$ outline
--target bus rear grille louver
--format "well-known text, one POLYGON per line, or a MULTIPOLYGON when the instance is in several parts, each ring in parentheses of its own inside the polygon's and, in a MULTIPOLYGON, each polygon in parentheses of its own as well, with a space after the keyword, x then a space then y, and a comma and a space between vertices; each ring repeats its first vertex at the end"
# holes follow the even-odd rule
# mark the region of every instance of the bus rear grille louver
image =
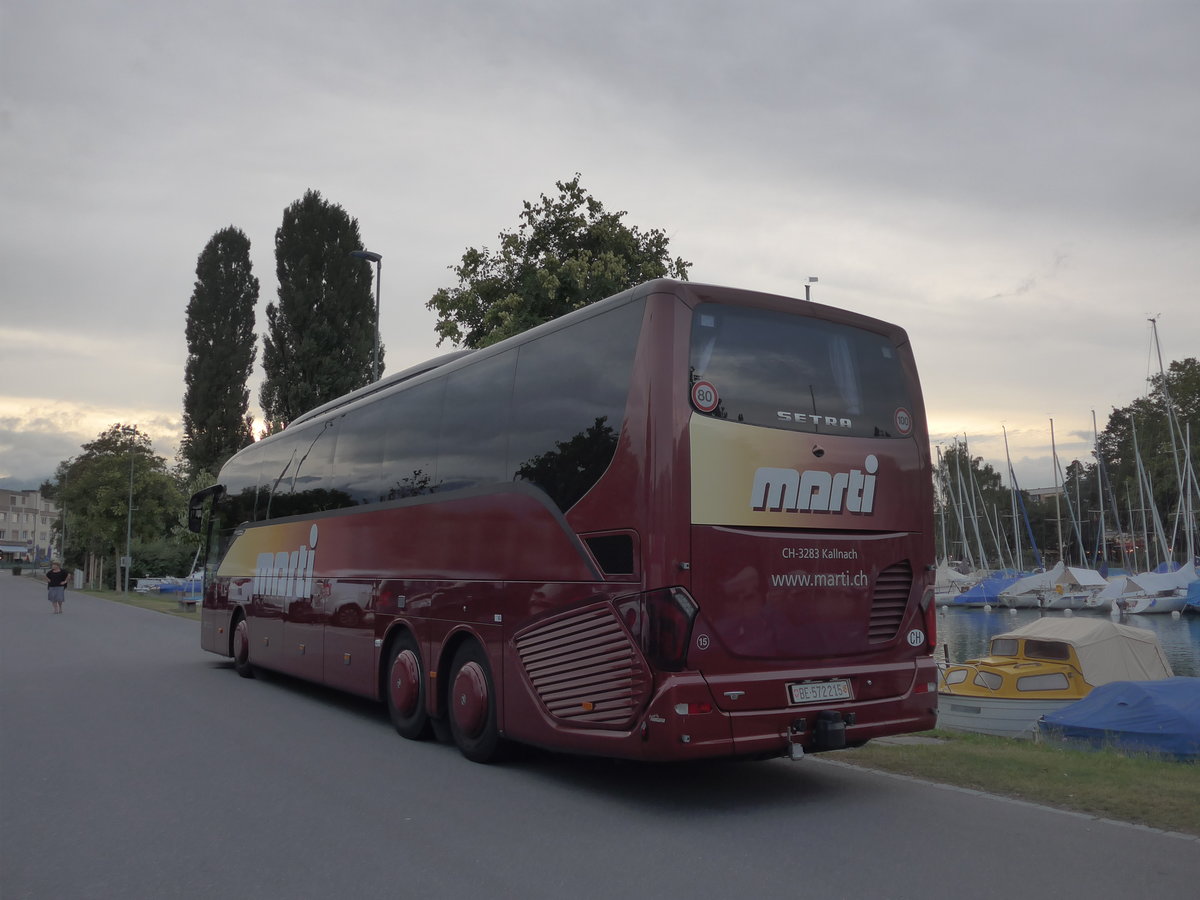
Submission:
POLYGON ((575 724, 629 726, 649 694, 650 678, 640 654, 608 603, 575 611, 566 616, 537 626, 517 636, 514 642, 528 677, 538 696, 552 716, 575 724))
POLYGON ((895 638, 903 622, 912 585, 912 569, 909 561, 902 561, 882 571, 877 578, 873 595, 869 627, 869 642, 873 644, 887 642, 895 638))

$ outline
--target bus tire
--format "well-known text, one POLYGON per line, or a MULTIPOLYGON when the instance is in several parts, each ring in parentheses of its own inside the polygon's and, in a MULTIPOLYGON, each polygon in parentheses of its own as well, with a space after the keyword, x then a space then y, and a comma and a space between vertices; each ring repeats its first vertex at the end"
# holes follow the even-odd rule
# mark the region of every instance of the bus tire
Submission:
POLYGON ((417 643, 410 632, 405 632, 393 642, 388 663, 385 697, 391 721, 400 735, 411 740, 425 740, 430 736, 431 730, 427 707, 426 682, 417 643))
POLYGON ((478 763, 488 763, 500 759, 503 747, 497 723, 497 711, 494 684, 485 652, 477 642, 469 641, 458 648, 453 659, 448 693, 447 716, 454 741, 465 758, 478 763))
POLYGON ((250 661, 250 642, 248 624, 244 616, 237 619, 231 638, 231 647, 233 659, 233 666, 236 673, 245 678, 254 678, 254 668, 250 661))

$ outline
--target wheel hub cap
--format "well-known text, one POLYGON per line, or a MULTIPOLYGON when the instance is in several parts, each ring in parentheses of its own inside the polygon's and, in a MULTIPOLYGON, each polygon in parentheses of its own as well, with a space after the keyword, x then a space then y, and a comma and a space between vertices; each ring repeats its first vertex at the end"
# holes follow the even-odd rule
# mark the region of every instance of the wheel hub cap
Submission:
POLYGON ((420 697, 419 666, 415 654, 408 648, 398 654, 392 666, 390 676, 390 694, 392 705, 401 715, 408 716, 415 712, 420 697))
POLYGON ((486 724, 489 700, 486 677, 481 666, 477 662, 471 661, 464 665, 457 673, 452 688, 451 714, 460 732, 468 737, 478 736, 486 724))

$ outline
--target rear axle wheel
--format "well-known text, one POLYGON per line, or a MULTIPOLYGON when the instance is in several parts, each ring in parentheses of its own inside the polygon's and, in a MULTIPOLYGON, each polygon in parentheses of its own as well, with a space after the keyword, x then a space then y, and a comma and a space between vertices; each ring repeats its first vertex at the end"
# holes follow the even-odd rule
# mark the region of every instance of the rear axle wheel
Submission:
POLYGON ((497 760, 502 754, 504 743, 498 728, 495 689, 486 655, 482 647, 473 641, 459 647, 453 659, 447 707, 447 714, 453 739, 463 755, 472 761, 486 763, 497 760))

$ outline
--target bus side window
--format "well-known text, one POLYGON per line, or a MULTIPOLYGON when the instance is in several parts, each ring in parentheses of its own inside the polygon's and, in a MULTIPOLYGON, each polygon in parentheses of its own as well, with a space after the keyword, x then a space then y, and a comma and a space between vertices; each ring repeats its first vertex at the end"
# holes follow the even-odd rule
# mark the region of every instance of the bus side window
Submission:
POLYGON ((552 333, 521 345, 514 388, 512 432, 508 456, 508 477, 531 482, 549 494, 561 510, 567 510, 595 484, 612 460, 624 419, 634 360, 644 312, 644 303, 636 302, 610 311, 563 331, 552 333))
POLYGON ((382 466, 387 422, 386 412, 391 399, 386 399, 350 410, 338 432, 334 459, 335 480, 346 495, 349 504, 362 504, 378 502, 384 494, 382 466))
POLYGON ((377 501, 398 500, 430 493, 439 489, 437 466, 437 433, 444 403, 446 378, 439 378, 413 387, 386 398, 377 404, 383 417, 381 439, 382 455, 377 501))
POLYGON ((355 503, 334 477, 335 449, 341 433, 346 430, 342 426, 346 418, 344 413, 323 422, 320 427, 305 429, 300 440, 301 452, 296 462, 291 484, 291 495, 288 507, 290 515, 307 514, 350 506, 355 503))
POLYGON ((511 426, 510 415, 517 355, 514 349, 454 372, 446 379, 446 394, 438 440, 437 476, 440 490, 450 490, 505 481, 505 466, 511 426))

